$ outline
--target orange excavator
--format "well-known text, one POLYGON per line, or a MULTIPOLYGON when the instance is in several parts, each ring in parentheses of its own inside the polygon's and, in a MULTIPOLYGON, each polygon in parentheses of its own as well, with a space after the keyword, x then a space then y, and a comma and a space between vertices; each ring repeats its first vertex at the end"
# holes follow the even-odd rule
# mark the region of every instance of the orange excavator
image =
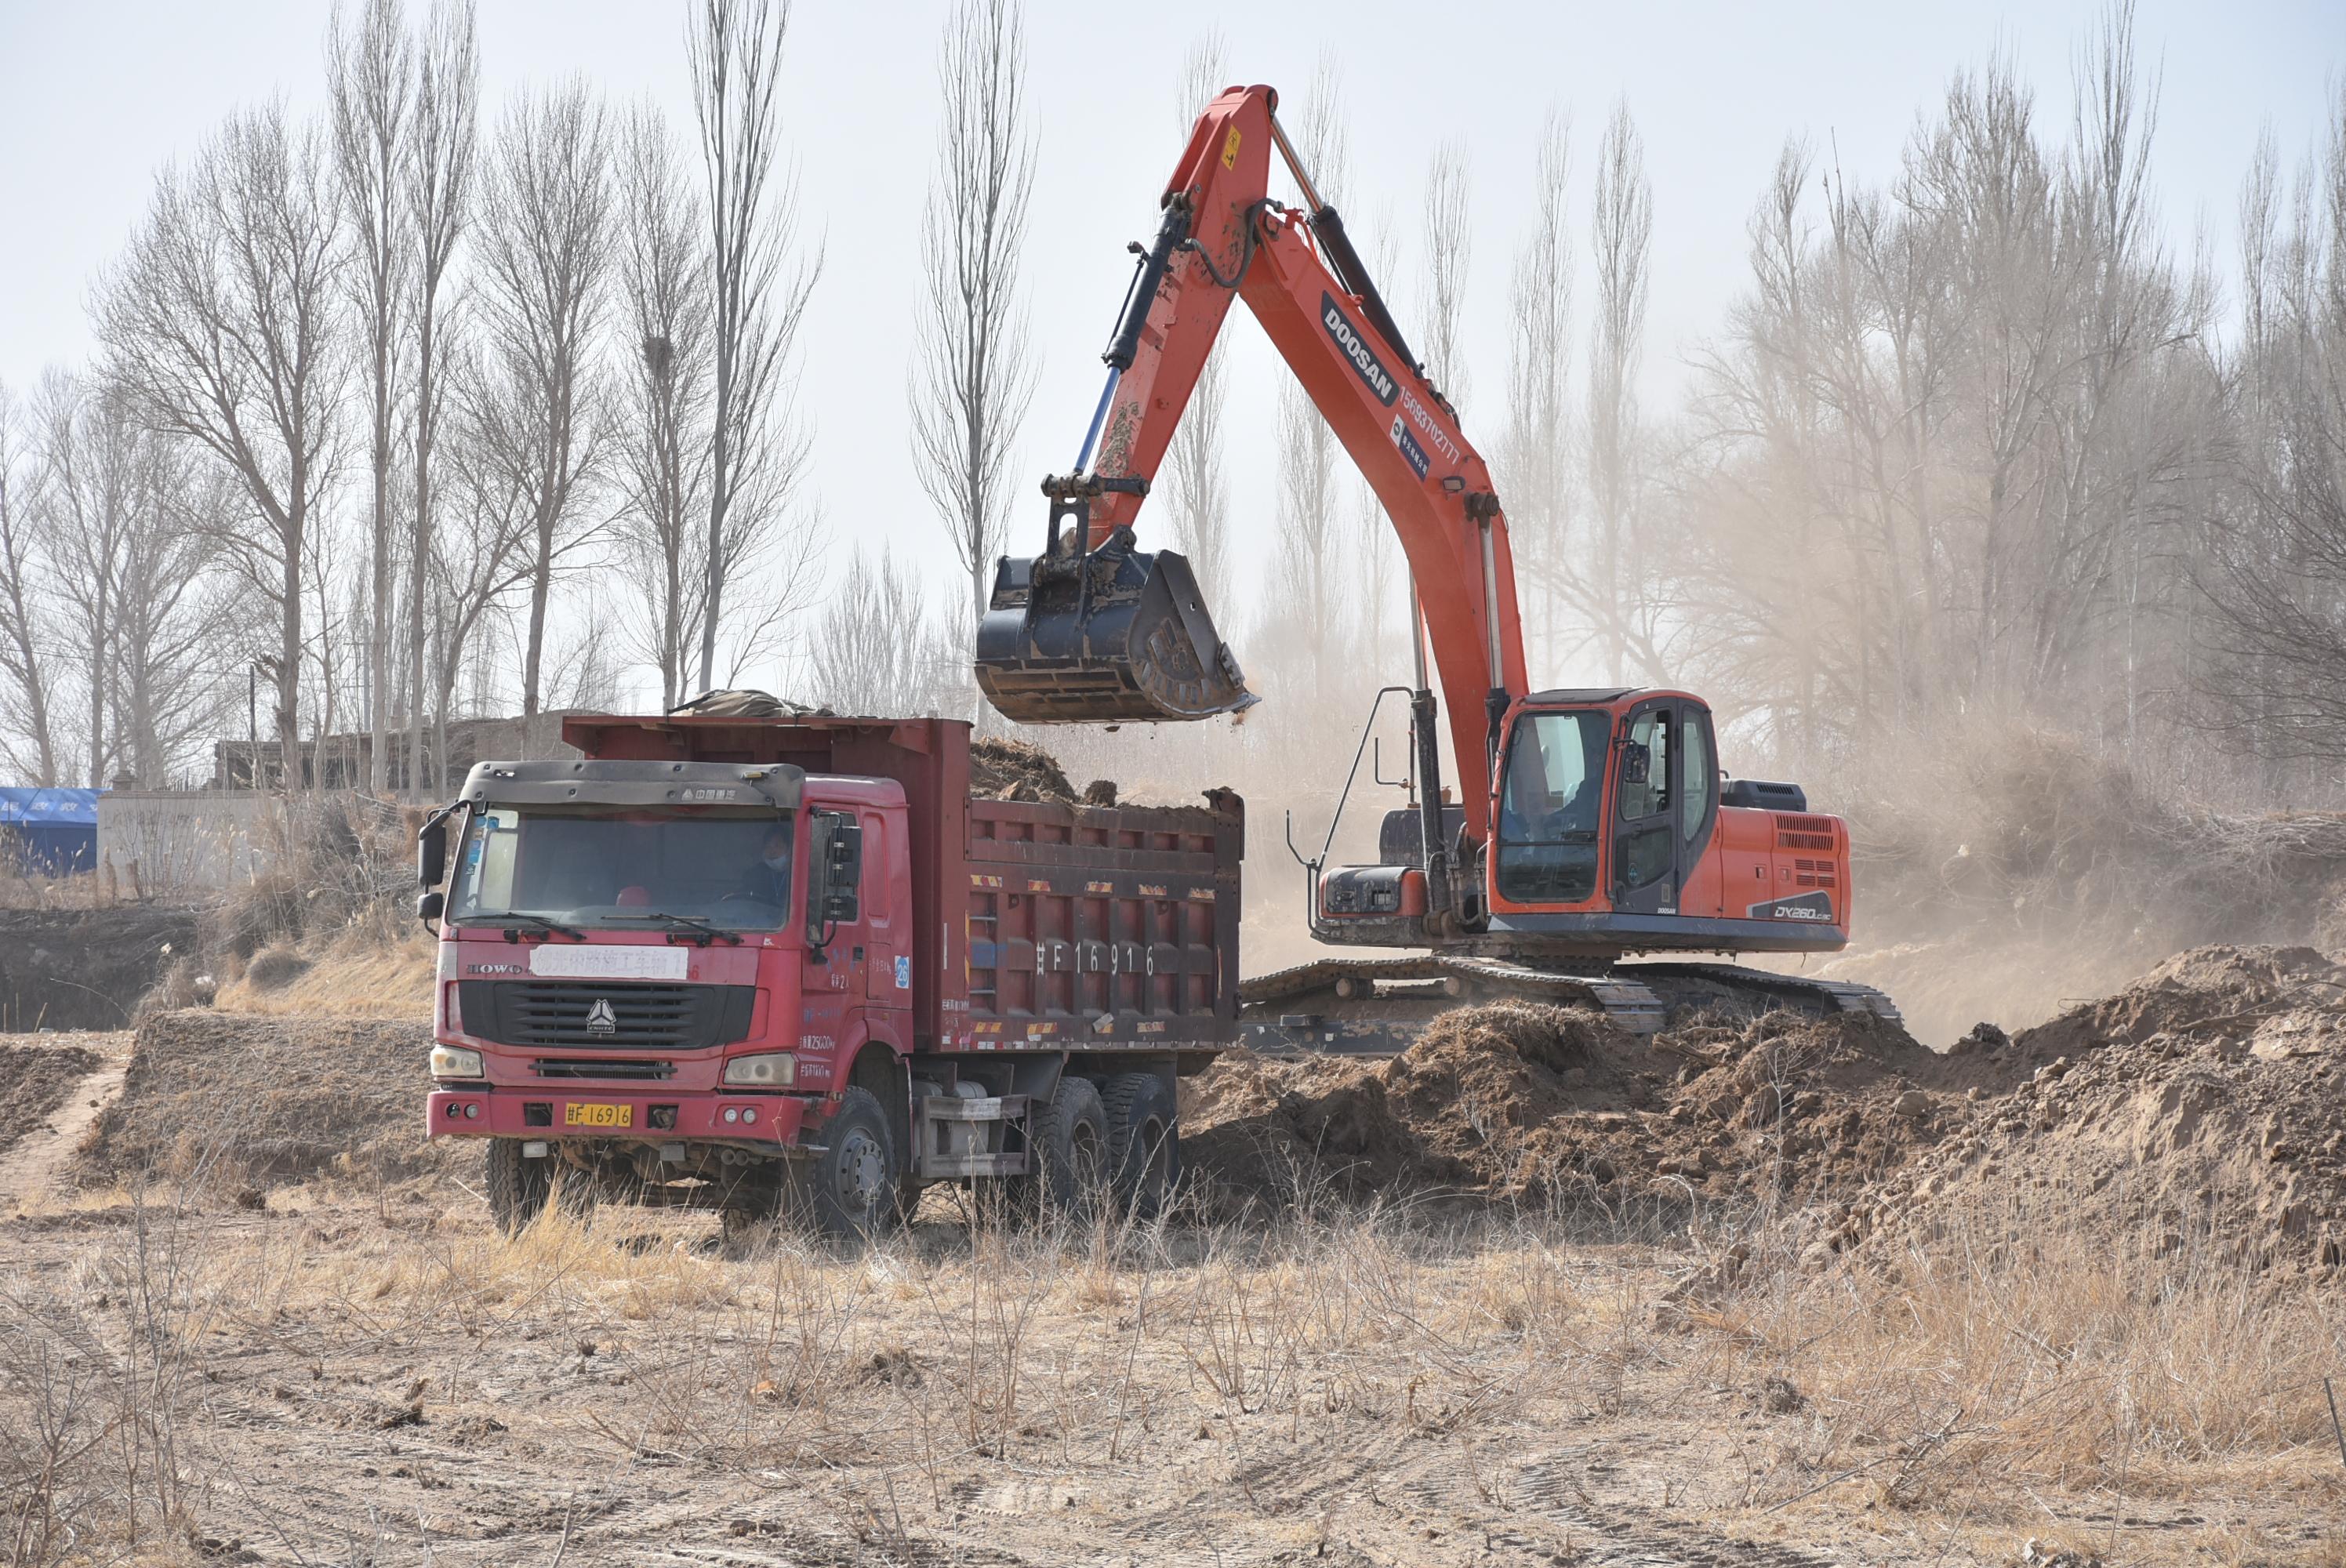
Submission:
POLYGON ((1144 249, 1105 358, 1109 373, 1073 472, 1045 480, 1050 523, 1042 555, 1002 558, 977 638, 974 673, 988 701, 1013 721, 1035 724, 1190 720, 1239 711, 1256 702, 1178 554, 1139 551, 1132 527, 1234 297, 1245 301, 1379 499, 1402 544, 1413 580, 1414 686, 1386 689, 1408 702, 1413 804, 1385 816, 1377 865, 1330 866, 1327 845, 1306 863, 1311 934, 1330 945, 1423 951, 1318 962, 1251 980, 1240 988, 1255 1044, 1372 1052, 1402 1048, 1432 1014, 1464 999, 1516 994, 1596 1006, 1632 1028, 1653 1029, 1682 1002, 1732 1001, 1898 1015, 1888 998, 1872 989, 1714 962, 1622 961, 1651 954, 1829 953, 1847 944, 1851 905, 1849 835, 1841 819, 1810 811, 1798 786, 1723 779, 1710 711, 1698 696, 1675 689, 1530 690, 1504 513, 1486 465, 1410 349, 1353 244, 1279 125, 1273 88, 1228 88, 1200 114, 1164 197, 1155 241, 1144 249), (1438 725, 1445 720, 1462 781, 1455 805, 1442 787, 1438 725), (1304 208, 1287 208, 1268 193, 1274 151, 1293 178, 1304 208))

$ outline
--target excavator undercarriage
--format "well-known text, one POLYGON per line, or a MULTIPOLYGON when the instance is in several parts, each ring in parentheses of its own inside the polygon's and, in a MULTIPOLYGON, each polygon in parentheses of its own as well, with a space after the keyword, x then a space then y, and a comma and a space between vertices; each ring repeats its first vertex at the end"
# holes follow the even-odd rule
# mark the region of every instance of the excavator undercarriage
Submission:
POLYGON ((1251 1049, 1270 1056, 1316 1054, 1392 1055, 1406 1051, 1435 1017, 1457 1007, 1512 1000, 1592 1009, 1633 1033, 1657 1033, 1682 1010, 1715 1009, 1748 1016, 1780 1008, 1812 1014, 1862 1013, 1900 1023, 1902 1015, 1890 996, 1872 987, 1750 969, 1729 963, 1508 959, 1437 954, 1362 959, 1327 959, 1256 977, 1239 985, 1241 1039, 1251 1049))

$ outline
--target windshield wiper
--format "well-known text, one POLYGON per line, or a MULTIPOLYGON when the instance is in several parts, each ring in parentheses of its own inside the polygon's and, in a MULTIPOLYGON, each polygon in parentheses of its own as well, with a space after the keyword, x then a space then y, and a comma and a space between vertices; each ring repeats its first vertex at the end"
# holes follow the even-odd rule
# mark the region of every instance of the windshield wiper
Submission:
POLYGON ((521 926, 534 926, 549 934, 559 934, 578 942, 586 942, 586 933, 580 929, 539 916, 509 911, 474 913, 460 917, 459 923, 506 924, 508 940, 518 940, 515 933, 521 926))
POLYGON ((706 947, 711 940, 722 940, 738 946, 744 941, 738 932, 719 927, 707 921, 665 911, 647 911, 615 918, 637 920, 658 920, 669 921, 672 927, 699 933, 699 945, 706 947))

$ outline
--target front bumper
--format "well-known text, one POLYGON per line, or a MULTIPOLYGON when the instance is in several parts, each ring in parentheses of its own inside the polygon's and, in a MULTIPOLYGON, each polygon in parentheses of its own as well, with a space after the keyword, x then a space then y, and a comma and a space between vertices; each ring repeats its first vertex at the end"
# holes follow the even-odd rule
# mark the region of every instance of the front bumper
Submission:
POLYGON ((549 1139, 625 1139, 648 1142, 712 1141, 771 1147, 796 1144, 811 1122, 820 1119, 821 1096, 583 1087, 555 1092, 544 1086, 500 1087, 484 1085, 435 1087, 427 1102, 427 1135, 549 1139), (569 1105, 629 1106, 627 1126, 570 1125, 566 1111, 569 1105), (736 1114, 733 1122, 724 1119, 728 1109, 736 1114))

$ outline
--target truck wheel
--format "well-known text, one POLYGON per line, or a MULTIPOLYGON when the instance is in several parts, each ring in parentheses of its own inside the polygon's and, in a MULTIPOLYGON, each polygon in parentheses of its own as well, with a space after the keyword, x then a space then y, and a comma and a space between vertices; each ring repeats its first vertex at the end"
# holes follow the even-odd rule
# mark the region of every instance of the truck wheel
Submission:
POLYGON ((527 1159, 522 1154, 523 1139, 498 1137, 488 1141, 485 1177, 486 1193, 493 1220, 506 1237, 519 1236, 543 1211, 552 1192, 551 1158, 527 1159))
POLYGON ((824 1149, 803 1173, 813 1222, 824 1234, 842 1238, 869 1237, 886 1228, 896 1218, 901 1165, 885 1112, 878 1099, 866 1089, 851 1088, 844 1092, 841 1106, 821 1128, 824 1149))
POLYGON ((1132 1073, 1110 1079, 1102 1095, 1108 1130, 1107 1147, 1113 1190, 1120 1210, 1140 1219, 1152 1219, 1162 1212, 1179 1179, 1180 1166, 1177 1105, 1172 1093, 1156 1073, 1132 1073))
POLYGON ((1029 1126, 1030 1175, 1025 1178, 1025 1207, 1042 1211, 1077 1212, 1096 1197, 1110 1173, 1109 1123, 1097 1089, 1089 1080, 1068 1074, 1061 1077, 1049 1100, 1031 1106, 1029 1126))

